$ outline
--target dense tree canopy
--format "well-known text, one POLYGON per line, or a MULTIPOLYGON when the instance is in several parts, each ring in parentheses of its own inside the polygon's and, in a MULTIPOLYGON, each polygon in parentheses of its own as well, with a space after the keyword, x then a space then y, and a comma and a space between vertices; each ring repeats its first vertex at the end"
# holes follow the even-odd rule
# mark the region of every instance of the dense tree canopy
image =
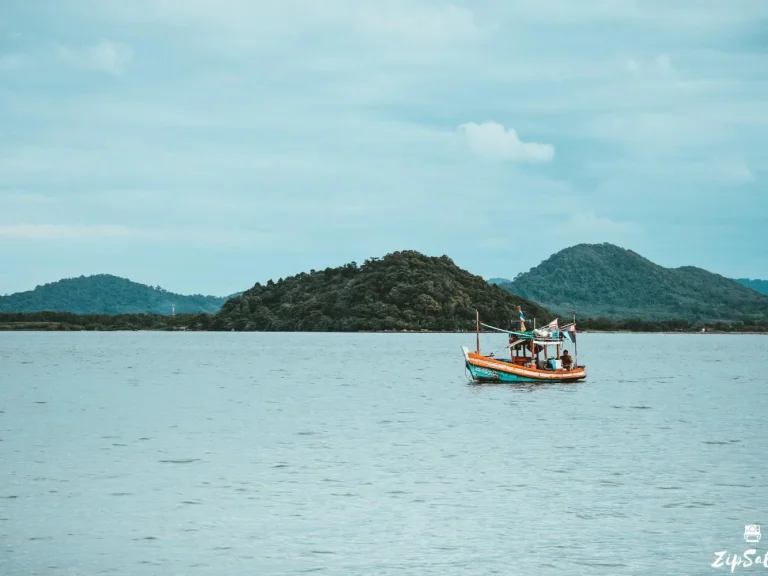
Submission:
POLYGON ((102 274, 65 279, 37 287, 33 290, 0 297, 0 312, 28 312, 51 311, 68 312, 78 314, 133 314, 140 313, 171 314, 174 305, 177 313, 216 313, 225 301, 225 297, 194 295, 188 296, 171 293, 158 286, 152 287, 111 275, 102 274))
POLYGON ((474 329, 476 308, 483 322, 505 328, 510 328, 519 303, 528 317, 537 316, 541 321, 551 319, 551 314, 542 307, 513 295, 456 266, 448 256, 428 257, 414 251, 402 251, 367 260, 360 266, 353 262, 340 267, 304 273, 264 285, 257 284, 239 297, 228 301, 217 316, 217 325, 224 329, 267 331, 358 331, 405 330, 456 331, 474 329))
POLYGON ((756 291, 764 294, 768 295, 768 280, 753 279, 743 278, 736 278, 735 281, 756 291))
POLYGON ((609 244, 581 244, 558 252, 528 272, 517 276, 513 282, 501 285, 504 289, 539 303, 551 310, 563 314, 575 310, 580 317, 601 317, 617 319, 641 318, 647 321, 670 319, 679 319, 695 322, 747 322, 768 320, 768 296, 759 293, 731 279, 695 267, 665 268, 653 263, 634 252, 609 244))
POLYGON ((373 257, 360 266, 354 263, 259 284, 221 305, 223 298, 204 296, 182 296, 108 275, 69 279, 39 287, 33 291, 0 298, 0 330, 181 330, 312 331, 461 331, 474 330, 476 308, 484 323, 508 329, 516 325, 516 307, 520 303, 529 321, 536 317, 542 324, 558 313, 566 320, 574 308, 578 311, 578 330, 641 331, 768 331, 768 297, 746 286, 759 281, 733 281, 694 267, 665 269, 634 253, 608 244, 577 246, 564 250, 501 288, 457 267, 447 256, 429 257, 413 251, 396 252, 379 259, 373 257), (509 291, 546 303, 548 310, 509 291), (168 316, 172 303, 176 305, 177 316, 168 316))
MULTIPOLYGON (((225 324, 216 316, 208 314, 184 314, 173 316, 149 314, 103 315, 79 315, 57 312, 41 312, 37 313, 0 313, 0 330, 19 330, 56 331, 86 330, 93 331, 136 330, 171 331, 183 330, 188 331, 202 331, 225 330, 225 324)), ((615 320, 603 318, 583 318, 578 321, 578 331, 684 332, 699 332, 703 329, 710 331, 735 332, 768 332, 768 321, 758 322, 722 322, 703 324, 680 320, 651 321, 638 319, 615 320)))

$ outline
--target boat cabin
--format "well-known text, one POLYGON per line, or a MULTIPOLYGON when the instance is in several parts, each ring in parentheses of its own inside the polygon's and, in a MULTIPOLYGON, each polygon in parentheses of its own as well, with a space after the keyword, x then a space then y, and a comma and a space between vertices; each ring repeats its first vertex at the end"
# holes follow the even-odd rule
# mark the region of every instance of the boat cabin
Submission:
POLYGON ((536 368, 543 370, 562 370, 561 351, 562 340, 537 330, 522 332, 509 332, 510 362, 522 366, 536 368))

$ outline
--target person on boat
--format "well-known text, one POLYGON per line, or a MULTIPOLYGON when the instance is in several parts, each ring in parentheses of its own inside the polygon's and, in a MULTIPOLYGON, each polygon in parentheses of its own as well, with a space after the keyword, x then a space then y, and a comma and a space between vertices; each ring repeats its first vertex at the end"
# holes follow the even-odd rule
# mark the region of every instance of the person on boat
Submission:
POLYGON ((573 360, 568 351, 564 349, 561 359, 563 369, 567 371, 571 369, 573 365, 573 360))

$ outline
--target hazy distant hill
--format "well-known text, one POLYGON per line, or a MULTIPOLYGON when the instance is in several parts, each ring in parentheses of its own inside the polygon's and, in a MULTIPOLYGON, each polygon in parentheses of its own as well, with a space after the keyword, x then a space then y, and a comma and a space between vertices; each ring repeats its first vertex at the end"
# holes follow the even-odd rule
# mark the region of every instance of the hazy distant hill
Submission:
POLYGON ((173 304, 177 313, 217 313, 227 298, 223 297, 196 295, 187 296, 171 293, 159 287, 149 286, 111 275, 102 274, 61 280, 37 287, 33 290, 0 297, 0 312, 31 312, 48 311, 69 312, 77 314, 119 314, 142 313, 171 314, 173 304))
POLYGON ((768 280, 753 279, 741 278, 733 279, 737 282, 754 290, 763 294, 768 295, 768 280))
POLYGON ((694 321, 743 320, 749 319, 762 320, 768 318, 768 297, 735 281, 696 267, 664 268, 631 251, 609 244, 581 244, 560 251, 526 273, 518 275, 513 282, 504 284, 503 288, 517 295, 533 300, 566 317, 575 309, 580 316, 615 318, 641 318, 647 320, 680 318, 694 321))
POLYGON ((263 285, 257 284, 241 296, 227 301, 213 324, 218 329, 282 331, 474 330, 475 326, 475 309, 479 310, 482 322, 507 329, 516 317, 516 308, 519 303, 527 316, 550 320, 551 314, 540 306, 513 295, 460 268, 447 256, 429 257, 414 251, 403 251, 389 254, 380 259, 373 257, 360 266, 353 262, 340 267, 303 273, 263 285))
POLYGON ((512 282, 511 281, 511 280, 504 278, 489 278, 488 283, 495 285, 501 285, 512 282))

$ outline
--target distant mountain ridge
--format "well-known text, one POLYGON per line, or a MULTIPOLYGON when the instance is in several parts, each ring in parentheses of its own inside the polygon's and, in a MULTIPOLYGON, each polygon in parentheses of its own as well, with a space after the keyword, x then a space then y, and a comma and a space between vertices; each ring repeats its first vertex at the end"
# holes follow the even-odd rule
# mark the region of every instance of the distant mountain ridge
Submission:
MULTIPOLYGON (((768 295, 768 280, 741 278, 733 278, 732 280, 763 294, 768 295)), ((509 284, 514 281, 504 278, 489 278, 488 283, 501 286, 505 284, 509 284)))
POLYGON ((0 297, 0 312, 14 312, 21 313, 46 311, 67 312, 78 314, 123 314, 146 313, 170 315, 175 305, 175 312, 180 314, 191 313, 217 313, 228 298, 202 295, 182 295, 170 292, 159 287, 153 287, 108 274, 100 274, 66 279, 38 286, 33 290, 0 297))
POLYGON ((740 278, 736 278, 735 281, 756 291, 763 294, 768 295, 768 280, 756 279, 740 278))
MULTIPOLYGON (((579 316, 611 318, 617 320, 636 318, 650 321, 672 319, 702 322, 745 319, 768 320, 768 281, 748 278, 730 279, 695 267, 663 268, 632 251, 609 244, 581 244, 558 252, 525 274, 520 274, 512 281, 502 278, 490 278, 485 285, 498 286, 517 297, 529 317, 549 314, 544 307, 567 318, 575 308, 579 316)), ((240 301, 243 291, 225 297, 177 294, 108 274, 64 279, 37 287, 33 290, 0 297, 0 312, 29 313, 49 311, 79 314, 153 314, 170 315, 174 306, 177 314, 217 314, 229 299, 240 301)), ((461 289, 465 295, 469 280, 462 275, 470 273, 453 266, 439 269, 438 263, 416 252, 404 251, 385 256, 388 266, 400 269, 407 262, 416 268, 434 268, 422 289, 441 306, 456 310, 456 303, 438 301, 431 295, 439 275, 450 284, 460 278, 461 289)), ((420 325, 419 314, 404 317, 360 318, 361 325, 394 325, 398 327, 420 325)), ((372 291, 365 298, 381 298, 380 306, 392 304, 392 297, 372 291)), ((291 323, 282 312, 273 317, 276 324, 291 323)), ((449 326, 447 320, 424 319, 427 324, 449 326)), ((375 258, 366 262, 366 272, 373 274, 374 263, 382 261, 375 258)), ((301 289, 306 290, 309 273, 290 277, 303 279, 301 289)), ((313 282, 313 289, 329 290, 337 289, 313 282)), ((335 269, 327 268, 324 274, 330 278, 336 278, 335 269)), ((302 307, 291 307, 291 318, 302 307)), ((340 268, 348 274, 350 264, 340 268)), ((480 295, 473 283, 472 294, 480 295)), ((439 289, 434 295, 445 297, 439 289)), ((229 314, 228 322, 238 314, 229 314)), ((337 325, 339 319, 333 318, 332 324, 337 325)), ((462 327, 465 319, 456 320, 462 327)), ((406 292, 415 293, 411 286, 406 292)))
POLYGON ((568 318, 574 310, 581 316, 617 319, 638 318, 650 320, 683 319, 693 321, 748 321, 768 319, 768 296, 731 279, 694 267, 664 268, 632 251, 608 243, 598 244, 581 244, 562 250, 502 287, 512 293, 534 301, 568 318))

